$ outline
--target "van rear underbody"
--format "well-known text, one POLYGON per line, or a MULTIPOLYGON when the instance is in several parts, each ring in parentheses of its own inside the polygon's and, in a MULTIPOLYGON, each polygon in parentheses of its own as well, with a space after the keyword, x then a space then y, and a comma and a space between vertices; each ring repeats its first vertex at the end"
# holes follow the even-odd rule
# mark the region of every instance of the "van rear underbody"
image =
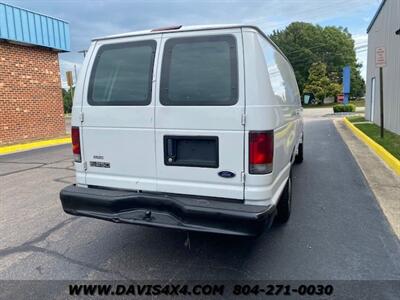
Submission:
POLYGON ((119 223, 135 224, 204 232, 239 235, 258 235, 266 226, 270 227, 276 212, 275 206, 264 206, 246 205, 231 199, 222 198, 200 197, 189 195, 129 191, 96 187, 85 188, 71 185, 61 191, 60 196, 64 210, 69 214, 81 216, 87 216, 119 223))

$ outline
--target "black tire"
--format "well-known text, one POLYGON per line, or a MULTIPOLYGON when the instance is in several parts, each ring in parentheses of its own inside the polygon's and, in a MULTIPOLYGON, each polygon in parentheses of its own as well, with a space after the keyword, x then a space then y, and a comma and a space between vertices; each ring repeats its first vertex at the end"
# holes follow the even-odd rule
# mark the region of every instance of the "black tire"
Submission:
POLYGON ((295 155, 294 163, 299 164, 303 162, 303 150, 304 136, 302 140, 303 141, 299 144, 298 148, 298 152, 296 156, 295 155))
POLYGON ((291 214, 292 194, 292 175, 291 171, 290 174, 284 189, 280 197, 277 207, 277 214, 275 218, 275 221, 280 224, 286 223, 289 219, 291 214))

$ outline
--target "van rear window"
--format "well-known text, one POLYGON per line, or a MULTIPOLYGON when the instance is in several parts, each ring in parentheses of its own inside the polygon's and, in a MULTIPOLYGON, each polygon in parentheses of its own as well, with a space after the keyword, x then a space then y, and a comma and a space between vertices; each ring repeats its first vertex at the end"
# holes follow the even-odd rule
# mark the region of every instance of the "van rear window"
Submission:
POLYGON ((236 40, 233 35, 218 35, 214 36, 191 37, 185 38, 171 38, 165 43, 161 75, 161 79, 160 102, 164 105, 196 105, 200 106, 205 105, 220 106, 227 105, 233 105, 237 102, 238 96, 238 70, 236 40))
POLYGON ((154 55, 156 45, 156 41, 143 41, 137 42, 124 43, 100 46, 92 70, 89 84, 88 99, 89 104, 94 105, 148 105, 151 101, 151 90, 154 55))

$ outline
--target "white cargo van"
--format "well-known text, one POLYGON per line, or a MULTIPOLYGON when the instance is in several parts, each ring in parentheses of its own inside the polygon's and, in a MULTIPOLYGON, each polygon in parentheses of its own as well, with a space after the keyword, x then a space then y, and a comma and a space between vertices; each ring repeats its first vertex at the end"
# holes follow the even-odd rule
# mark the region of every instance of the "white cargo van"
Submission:
POLYGON ((261 30, 255 26, 226 25, 220 26, 173 27, 118 35, 94 39, 86 56, 75 92, 72 116, 72 136, 76 175, 76 184, 64 188, 60 195, 64 211, 70 214, 98 218, 116 222, 190 230, 242 235, 256 235, 275 220, 286 222, 290 215, 292 192, 291 167, 294 162, 301 162, 303 158, 303 134, 302 111, 298 87, 292 67, 283 54, 261 30))

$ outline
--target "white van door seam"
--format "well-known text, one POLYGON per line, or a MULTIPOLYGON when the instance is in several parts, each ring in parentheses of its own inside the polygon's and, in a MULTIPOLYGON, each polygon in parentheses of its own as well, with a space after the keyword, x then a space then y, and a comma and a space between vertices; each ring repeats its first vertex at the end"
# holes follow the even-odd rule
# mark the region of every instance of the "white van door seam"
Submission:
POLYGON ((155 190, 158 191, 158 176, 159 172, 158 165, 159 162, 157 158, 157 133, 156 126, 157 122, 156 118, 157 114, 157 109, 156 108, 158 104, 159 100, 157 95, 160 95, 160 71, 162 62, 163 44, 163 38, 164 34, 162 32, 160 35, 160 39, 158 40, 158 44, 156 48, 154 63, 153 82, 153 87, 154 87, 153 91, 154 99, 152 99, 154 107, 154 111, 153 115, 154 121, 153 123, 154 125, 153 129, 154 133, 154 150, 155 172, 155 190))
POLYGON ((244 41, 243 30, 241 27, 240 31, 241 35, 242 50, 242 54, 241 52, 243 64, 241 67, 243 68, 243 90, 244 88, 243 94, 244 100, 242 116, 243 134, 243 159, 242 170, 241 175, 242 173, 243 193, 243 199, 245 202, 245 174, 246 170, 245 169, 246 163, 245 159, 246 159, 245 155, 246 151, 246 139, 245 135, 246 131, 246 78, 245 57, 246 59, 245 52, 245 48, 244 41))
MULTIPOLYGON (((88 81, 87 83, 89 71, 91 72, 92 67, 91 62, 92 64, 93 54, 98 51, 97 46, 98 42, 94 42, 94 44, 90 53, 87 53, 87 58, 88 60, 86 64, 86 68, 83 79, 82 89, 80 97, 81 97, 80 106, 81 111, 80 112, 80 118, 81 122, 79 132, 80 130, 80 142, 81 148, 80 146, 81 155, 82 159, 84 160, 85 156, 84 138, 83 129, 82 131, 83 126, 84 114, 83 116, 84 97, 87 98, 87 94, 88 88, 87 90, 88 81)), ((83 166, 85 174, 84 175, 84 182, 86 185, 87 181, 87 162, 83 161, 83 166)), ((87 105, 86 102, 85 105, 87 105)))

